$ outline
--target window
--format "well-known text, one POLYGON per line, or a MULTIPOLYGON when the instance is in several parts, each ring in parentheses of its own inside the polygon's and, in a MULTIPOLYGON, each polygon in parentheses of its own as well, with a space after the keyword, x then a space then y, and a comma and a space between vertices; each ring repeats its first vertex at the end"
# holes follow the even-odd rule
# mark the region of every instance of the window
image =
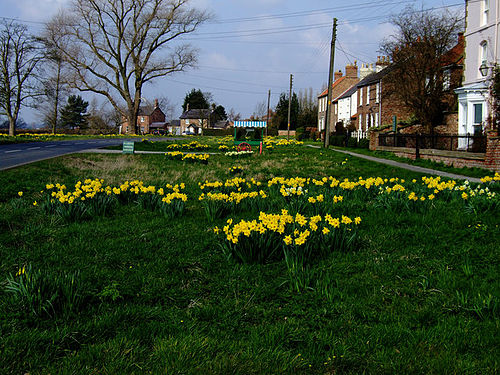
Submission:
POLYGON ((366 129, 369 129, 370 125, 370 116, 368 113, 365 117, 366 121, 366 129))
POLYGON ((360 88, 359 92, 360 94, 360 99, 359 101, 360 105, 359 103, 360 106, 363 105, 363 88, 360 88))
POLYGON ((451 73, 450 69, 447 69, 443 71, 443 90, 446 91, 450 89, 450 85, 451 73))
POLYGON ((185 122, 186 125, 189 125, 190 124, 189 119, 186 119, 185 122))
POLYGON ((141 116, 141 120, 140 118, 141 123, 145 121, 145 120, 144 116, 141 116))
POLYGON ((482 107, 483 107, 482 103, 478 103, 480 104, 474 104, 474 124, 481 124, 483 120, 483 111, 482 107))
POLYGON ((376 103, 378 103, 380 98, 380 83, 377 83, 376 86, 376 94, 375 92, 376 97, 375 99, 376 103))
POLYGON ((370 86, 367 87, 366 103, 368 105, 370 101, 370 86))
POLYGON ((487 66, 488 58, 488 43, 485 39, 480 43, 479 50, 479 59, 478 63, 477 72, 479 78, 483 79, 486 78, 482 76, 480 71, 479 69, 483 64, 487 66))
POLYGON ((376 127, 378 127, 379 123, 378 125, 379 121, 378 120, 379 116, 378 112, 374 114, 373 125, 376 127))
POLYGON ((481 16, 481 26, 487 25, 489 17, 489 0, 482 0, 481 5, 482 9, 481 16))

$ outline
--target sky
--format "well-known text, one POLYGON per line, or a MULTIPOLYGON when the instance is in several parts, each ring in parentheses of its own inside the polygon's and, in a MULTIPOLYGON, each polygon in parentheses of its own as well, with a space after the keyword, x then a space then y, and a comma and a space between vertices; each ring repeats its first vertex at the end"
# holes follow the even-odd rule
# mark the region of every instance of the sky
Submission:
MULTIPOLYGON (((198 28, 195 33, 187 35, 183 38, 199 50, 197 68, 160 78, 144 87, 143 97, 152 103, 156 97, 167 97, 175 107, 174 118, 180 116, 185 95, 192 89, 200 89, 213 95, 213 101, 225 107, 227 112, 232 109, 246 118, 254 113, 259 103, 267 103, 268 90, 271 90, 271 107, 275 107, 282 92, 288 92, 290 77, 293 73, 293 92, 298 93, 312 88, 315 96, 327 84, 333 17, 338 20, 335 54, 335 69, 345 71, 345 65, 357 62, 358 67, 365 63, 374 63, 380 54, 379 49, 380 43, 395 32, 389 21, 391 15, 398 13, 410 4, 419 9, 434 9, 464 12, 465 4, 464 0, 349 0, 190 0, 190 6, 209 11, 212 15, 212 19, 198 28)), ((33 34, 40 34, 44 23, 61 9, 68 5, 71 0, 0 0, 0 17, 19 21, 25 24, 33 34)), ((27 123, 40 122, 37 113, 30 109, 22 109, 21 116, 27 123)))

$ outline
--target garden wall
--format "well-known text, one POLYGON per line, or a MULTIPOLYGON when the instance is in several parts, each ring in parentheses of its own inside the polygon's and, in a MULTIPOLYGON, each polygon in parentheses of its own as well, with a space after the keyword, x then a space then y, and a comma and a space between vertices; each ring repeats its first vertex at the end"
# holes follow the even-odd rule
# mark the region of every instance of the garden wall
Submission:
MULTIPOLYGON (((456 167, 475 167, 487 169, 500 173, 500 138, 498 134, 498 130, 490 130, 487 134, 487 144, 486 153, 475 153, 459 151, 450 151, 430 149, 419 149, 420 158, 439 162, 456 167)), ((370 150, 388 151, 393 152, 396 156, 415 159, 415 148, 392 147, 378 146, 379 132, 373 130, 370 134, 370 150)))

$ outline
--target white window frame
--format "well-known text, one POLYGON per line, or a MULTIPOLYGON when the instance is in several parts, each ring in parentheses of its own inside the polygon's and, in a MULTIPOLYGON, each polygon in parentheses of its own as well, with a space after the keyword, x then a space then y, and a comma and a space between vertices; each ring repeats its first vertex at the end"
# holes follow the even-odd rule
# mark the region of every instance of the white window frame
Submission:
POLYGON ((483 63, 486 64, 487 64, 488 47, 488 42, 485 40, 484 40, 480 43, 479 48, 479 65, 477 70, 478 72, 478 77, 483 78, 479 70, 479 68, 483 63))
POLYGON ((378 103, 379 103, 380 97, 380 83, 377 83, 376 86, 376 93, 375 102, 378 103))
POLYGON ((451 73, 450 69, 445 69, 443 72, 443 89, 444 91, 448 91, 450 89, 451 77, 451 73))
POLYGON ((141 116, 141 120, 140 118, 141 123, 145 122, 145 120, 144 116, 141 116))
POLYGON ((370 123, 369 122, 370 118, 370 114, 366 114, 365 116, 366 126, 367 131, 369 128, 370 123))
POLYGON ((363 87, 361 87, 359 91, 360 92, 360 96, 359 105, 362 106, 363 104, 363 87))
POLYGON ((370 101, 370 86, 367 86, 366 104, 369 105, 370 101))
POLYGON ((482 0, 481 3, 481 21, 480 26, 484 26, 488 24, 489 18, 489 13, 490 7, 489 0, 482 0))

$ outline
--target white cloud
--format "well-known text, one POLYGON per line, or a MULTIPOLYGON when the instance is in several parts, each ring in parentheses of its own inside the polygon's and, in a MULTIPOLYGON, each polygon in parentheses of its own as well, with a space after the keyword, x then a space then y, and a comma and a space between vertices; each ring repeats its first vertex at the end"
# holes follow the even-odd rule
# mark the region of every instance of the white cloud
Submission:
POLYGON ((58 12, 63 6, 69 2, 69 0, 9 0, 10 6, 8 6, 11 16, 20 19, 32 21, 45 21, 58 12))
POLYGON ((200 65, 202 65, 226 69, 233 69, 237 68, 237 64, 235 61, 220 53, 215 52, 211 52, 206 56, 200 59, 200 65))

